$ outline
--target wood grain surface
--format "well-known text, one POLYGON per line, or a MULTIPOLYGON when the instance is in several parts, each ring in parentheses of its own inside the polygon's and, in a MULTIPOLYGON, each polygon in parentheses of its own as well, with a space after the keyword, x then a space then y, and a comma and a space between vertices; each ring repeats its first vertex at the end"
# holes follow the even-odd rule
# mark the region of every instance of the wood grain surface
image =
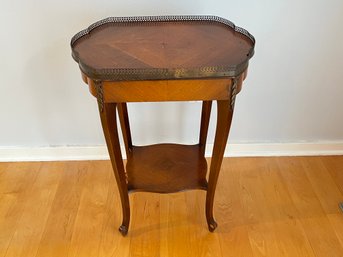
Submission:
POLYGON ((110 161, 6 163, 0 163, 0 257, 63 256, 122 256, 231 256, 240 257, 259 256, 316 257, 343 257, 343 215, 337 204, 343 200, 343 156, 322 157, 228 158, 224 158, 216 193, 214 210, 219 226, 213 234, 207 230, 204 204, 206 192, 199 190, 170 194, 140 193, 130 195, 132 210, 132 222, 128 235, 123 238, 117 230, 117 226, 121 221, 120 198, 115 183, 110 161))
POLYGON ((246 60, 253 44, 249 38, 239 33, 235 32, 232 28, 220 23, 199 21, 188 22, 182 21, 177 21, 173 22, 140 22, 127 24, 115 23, 111 23, 105 24, 95 29, 88 35, 80 39, 73 45, 73 49, 83 64, 85 64, 95 69, 110 69, 121 68, 138 69, 161 68, 186 68, 224 66, 234 66, 239 64, 246 60))
POLYGON ((133 146, 127 162, 126 169, 128 177, 128 191, 140 191, 164 193, 170 193, 192 189, 207 189, 207 182, 206 178, 207 168, 207 163, 200 149, 199 145, 162 144, 161 144, 155 144, 157 145, 141 146, 133 146))

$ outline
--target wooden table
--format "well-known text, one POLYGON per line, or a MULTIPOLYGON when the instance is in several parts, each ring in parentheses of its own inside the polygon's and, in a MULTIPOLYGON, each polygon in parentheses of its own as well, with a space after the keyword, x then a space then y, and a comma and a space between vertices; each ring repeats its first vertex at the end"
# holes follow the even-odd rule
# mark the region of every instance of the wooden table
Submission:
POLYGON ((201 189, 207 191, 206 200, 206 217, 209 230, 214 231, 217 226, 213 216, 213 203, 215 190, 232 119, 236 95, 240 90, 247 73, 248 61, 253 56, 255 40, 247 31, 222 18, 213 16, 147 16, 143 17, 111 17, 95 23, 86 29, 76 34, 71 40, 72 56, 79 65, 84 82, 88 84, 91 94, 97 98, 102 125, 114 173, 121 198, 123 220, 119 230, 123 235, 127 235, 130 218, 130 210, 128 193, 139 191, 162 193, 169 193, 193 189, 201 189), (202 100, 202 108, 199 143, 195 145, 161 144, 146 146, 135 146, 132 142, 126 102, 187 101, 202 100), (211 106, 214 99, 217 103, 217 123, 214 146, 209 174, 207 180, 207 163, 204 156, 211 106), (124 168, 117 129, 116 111, 117 109, 124 139, 127 158, 126 168, 124 168))

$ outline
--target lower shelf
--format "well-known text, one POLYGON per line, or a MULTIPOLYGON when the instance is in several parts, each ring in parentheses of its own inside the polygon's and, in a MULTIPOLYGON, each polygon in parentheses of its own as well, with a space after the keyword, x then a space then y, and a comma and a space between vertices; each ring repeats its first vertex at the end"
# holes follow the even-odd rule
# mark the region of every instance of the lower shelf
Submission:
POLYGON ((169 193, 192 189, 200 189, 207 190, 207 184, 206 176, 207 168, 207 163, 205 158, 201 155, 199 145, 162 144, 156 144, 158 145, 142 146, 133 146, 131 154, 128 157, 126 166, 126 170, 128 178, 128 188, 129 192, 137 191, 141 191, 163 193, 169 193))

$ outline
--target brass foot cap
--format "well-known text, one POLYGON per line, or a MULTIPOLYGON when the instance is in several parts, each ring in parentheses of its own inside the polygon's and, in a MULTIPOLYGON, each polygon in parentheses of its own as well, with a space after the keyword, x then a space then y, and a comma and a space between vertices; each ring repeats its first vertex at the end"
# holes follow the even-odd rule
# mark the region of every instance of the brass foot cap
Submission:
POLYGON ((124 236, 126 236, 128 232, 128 228, 126 226, 122 225, 119 227, 119 232, 124 236))

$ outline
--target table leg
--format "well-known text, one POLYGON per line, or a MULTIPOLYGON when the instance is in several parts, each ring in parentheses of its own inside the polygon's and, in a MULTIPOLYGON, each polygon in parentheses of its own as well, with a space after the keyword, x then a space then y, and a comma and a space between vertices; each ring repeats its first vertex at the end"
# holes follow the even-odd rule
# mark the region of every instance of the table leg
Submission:
POLYGON ((206 198, 206 217, 208 225, 209 231, 213 232, 216 228, 217 224, 213 217, 213 204, 216 186, 223 157, 229 133, 232 118, 233 110, 230 105, 230 100, 217 100, 217 124, 214 144, 212 157, 211 162, 209 178, 207 193, 206 198))
POLYGON ((126 154, 126 155, 128 159, 130 155, 132 150, 132 141, 130 128, 129 121, 128 113, 127 108, 127 104, 125 103, 118 103, 118 110, 119 118, 121 126, 122 133, 125 146, 126 154))
POLYGON ((202 104, 202 111, 201 118, 200 131, 199 140, 200 150, 203 156, 205 154, 206 142, 208 131, 209 122, 210 118, 211 111, 212 101, 203 101, 202 104))
POLYGON ((104 103, 102 109, 100 109, 100 113, 101 121, 111 161, 113 170, 118 187, 119 192, 121 200, 123 218, 121 226, 120 225, 119 230, 124 237, 127 234, 130 220, 130 209, 128 193, 126 178, 122 157, 118 135, 116 115, 116 103, 104 103))

